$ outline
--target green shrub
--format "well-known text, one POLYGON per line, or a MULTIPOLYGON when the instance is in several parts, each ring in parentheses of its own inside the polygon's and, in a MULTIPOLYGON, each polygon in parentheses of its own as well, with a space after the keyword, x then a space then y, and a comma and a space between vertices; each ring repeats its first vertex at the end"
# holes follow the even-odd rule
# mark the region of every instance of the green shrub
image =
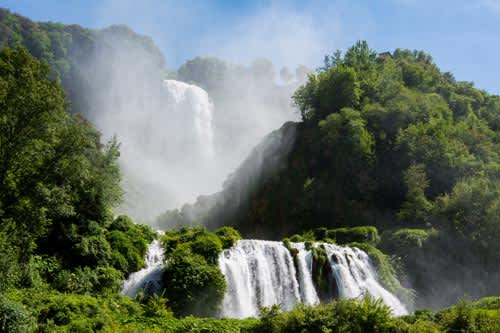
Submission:
POLYGON ((157 235, 150 227, 144 225, 136 224, 127 216, 121 215, 111 222, 106 235, 107 240, 111 246, 110 257, 108 261, 112 266, 126 275, 139 270, 144 267, 144 257, 147 251, 148 246, 157 235))
POLYGON ((480 299, 473 303, 473 306, 476 308, 494 310, 500 310, 500 296, 491 296, 489 297, 485 297, 480 299))
POLYGON ((237 241, 241 239, 241 236, 237 230, 233 228, 228 226, 223 226, 225 227, 220 228, 214 233, 221 239, 223 248, 227 249, 233 246, 237 241))
POLYGON ((110 254, 111 260, 111 264, 117 269, 127 274, 140 270, 144 265, 144 256, 146 251, 146 247, 139 247, 135 246, 133 240, 124 232, 116 230, 111 230, 107 236, 108 241, 111 245, 112 251, 110 254))
POLYGON ((439 312, 436 315, 437 320, 441 325, 447 332, 482 332, 480 329, 480 324, 481 318, 478 317, 478 313, 474 311, 474 309, 469 301, 461 300, 457 305, 449 309, 446 309, 439 312))
POLYGON ((391 253, 399 253, 403 255, 405 251, 406 252, 422 248, 422 247, 429 238, 429 237, 437 235, 437 231, 434 229, 430 230, 422 229, 415 229, 406 228, 402 229, 399 229, 395 231, 387 231, 382 234, 382 240, 380 246, 384 251, 391 253))
POLYGON ((235 240, 239 236, 235 230, 229 227, 225 227, 218 230, 219 234, 223 235, 224 240, 217 234, 209 232, 206 228, 200 227, 184 227, 179 230, 166 232, 161 238, 163 247, 165 251, 165 256, 167 257, 179 248, 187 249, 188 250, 195 254, 201 255, 209 264, 216 265, 218 260, 218 257, 224 247, 224 243, 228 245, 235 240))
POLYGON ((380 239, 377 229, 373 226, 358 226, 360 227, 344 228, 340 228, 328 230, 325 236, 332 239, 338 244, 345 244, 355 242, 368 243, 375 246, 379 243, 380 239))
POLYGON ((312 306, 300 305, 288 312, 282 312, 276 307, 264 309, 261 314, 261 322, 255 332, 268 333, 279 333, 283 332, 290 333, 319 332, 387 332, 395 331, 395 324, 391 316, 389 308, 380 301, 368 297, 361 300, 338 300, 331 303, 317 306, 312 306))
POLYGON ((222 251, 222 242, 219 237, 214 234, 210 233, 206 233, 198 236, 190 245, 191 251, 195 254, 201 255, 209 264, 213 265, 217 265, 219 255, 222 251))
POLYGON ((34 320, 26 309, 22 305, 12 301, 3 296, 0 296, 0 333, 28 333, 33 331, 34 327, 34 320))
MULTIPOLYGON (((9 241, 6 233, 0 232, 0 293, 12 286, 18 284, 21 276, 20 268, 18 263, 19 253, 19 249, 14 247, 9 241)), ((1 207, 0 210, 1 213, 1 207)))
POLYGON ((165 317, 172 316, 172 312, 168 305, 168 300, 165 298, 158 295, 152 295, 148 299, 144 305, 144 314, 149 317, 165 317))
POLYGON ((82 264, 90 266, 100 265, 104 265, 110 262, 111 256, 111 247, 119 245, 116 243, 111 245, 103 234, 99 235, 94 235, 81 237, 79 242, 75 246, 75 250, 80 254, 82 264))
POLYGON ((168 297, 170 305, 175 314, 180 315, 194 314, 204 316, 214 315, 219 308, 226 289, 226 283, 223 275, 218 267, 214 265, 210 265, 201 255, 194 254, 185 249, 179 248, 170 255, 162 278, 166 297, 168 297))
POLYGON ((92 293, 109 293, 118 292, 121 286, 123 279, 123 275, 121 272, 110 266, 100 266, 92 270, 90 267, 79 268, 73 271, 65 270, 60 271, 58 275, 55 278, 53 285, 57 290, 66 292, 83 294, 92 293))

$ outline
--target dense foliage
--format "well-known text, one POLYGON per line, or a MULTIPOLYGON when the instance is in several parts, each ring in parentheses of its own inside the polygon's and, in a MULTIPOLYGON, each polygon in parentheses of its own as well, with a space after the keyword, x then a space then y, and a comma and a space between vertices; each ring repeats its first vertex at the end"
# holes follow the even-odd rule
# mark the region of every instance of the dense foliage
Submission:
POLYGON ((476 302, 462 301, 457 305, 434 313, 427 310, 420 310, 414 314, 398 318, 392 317, 388 308, 379 302, 369 298, 358 300, 339 300, 327 305, 313 306, 300 306, 289 312, 283 312, 277 307, 263 309, 259 319, 250 319, 242 320, 187 317, 179 319, 173 317, 167 308, 138 303, 130 298, 119 296, 93 296, 27 290, 7 293, 6 298, 0 299, 0 332, 124 332, 142 332, 146 333, 161 332, 173 333, 188 332, 219 333, 264 332, 378 332, 413 333, 420 332, 497 332, 500 328, 500 310, 498 297, 489 297, 476 302), (155 315, 151 313, 151 307, 155 307, 155 315))
POLYGON ((51 287, 62 291, 84 293, 117 292, 125 275, 142 267, 147 245, 155 236, 149 228, 135 224, 125 216, 113 217, 112 208, 119 202, 121 195, 119 169, 116 160, 119 156, 118 145, 114 139, 106 145, 100 144, 100 135, 83 117, 70 115, 66 110, 67 105, 64 92, 57 81, 49 79, 49 69, 47 65, 34 59, 24 48, 10 49, 5 47, 0 52, 0 198, 1 290, 11 287, 51 287))
POLYGON ((167 231, 162 238, 162 242, 167 263, 163 274, 164 296, 168 298, 168 304, 177 315, 195 314, 203 316, 216 315, 220 307, 226 288, 226 281, 218 266, 218 258, 223 249, 231 246, 241 237, 235 229, 228 227, 220 228, 214 233, 200 227, 184 227, 179 230, 167 231))

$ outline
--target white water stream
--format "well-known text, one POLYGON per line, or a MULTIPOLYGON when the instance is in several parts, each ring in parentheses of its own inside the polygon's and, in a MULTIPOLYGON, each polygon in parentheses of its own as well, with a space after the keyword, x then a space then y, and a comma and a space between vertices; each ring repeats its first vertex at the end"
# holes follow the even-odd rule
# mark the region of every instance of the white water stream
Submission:
MULTIPOLYGON (((319 298, 313 282, 312 270, 313 260, 311 251, 306 249, 304 243, 292 243, 292 247, 298 251, 295 262, 290 252, 281 242, 258 240, 240 240, 231 248, 223 251, 219 257, 219 266, 227 281, 227 289, 223 302, 221 312, 221 317, 243 318, 257 316, 261 307, 277 304, 285 310, 291 310, 297 303, 312 304, 319 304, 319 298)), ((378 299, 382 299, 392 310, 394 315, 403 315, 408 312, 404 304, 377 281, 377 274, 368 255, 360 249, 327 244, 323 244, 329 258, 339 296, 343 298, 359 298, 366 294, 378 299)), ((123 284, 122 294, 133 296, 143 288, 148 292, 154 292, 159 290, 164 259, 159 241, 155 240, 150 246, 146 258, 146 267, 141 271, 131 274, 123 284)))
POLYGON ((164 263, 164 254, 159 240, 154 240, 149 246, 145 258, 145 266, 142 270, 133 273, 129 275, 128 279, 124 281, 121 291, 122 294, 133 298, 141 289, 148 293, 152 293, 159 292, 161 288, 162 267, 164 263))

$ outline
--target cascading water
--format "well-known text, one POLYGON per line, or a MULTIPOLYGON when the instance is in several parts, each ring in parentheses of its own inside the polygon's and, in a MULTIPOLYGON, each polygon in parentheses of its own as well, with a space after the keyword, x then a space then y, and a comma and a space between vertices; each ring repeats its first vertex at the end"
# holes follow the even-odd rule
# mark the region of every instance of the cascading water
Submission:
POLYGON ((312 272, 313 258, 311 250, 307 250, 304 243, 292 243, 292 247, 297 250, 296 263, 298 267, 298 275, 299 283, 301 294, 301 302, 305 304, 318 304, 320 301, 312 280, 312 272))
MULTIPOLYGON (((277 304, 287 311, 300 302, 306 304, 319 304, 319 298, 314 286, 312 274, 312 252, 306 249, 303 243, 292 243, 292 247, 298 251, 295 260, 295 264, 290 252, 281 242, 254 240, 241 240, 232 248, 224 251, 219 258, 219 266, 227 281, 228 287, 223 303, 221 313, 223 317, 243 318, 258 315, 259 307, 277 304)), ((393 295, 379 284, 376 279, 376 274, 366 253, 358 249, 327 244, 323 245, 331 261, 332 269, 341 298, 356 298, 366 293, 376 298, 381 298, 393 311, 396 316, 408 313, 405 306, 393 295)))
POLYGON ((143 78, 143 85, 132 77, 127 80, 113 80, 105 95, 94 98, 97 110, 93 113, 91 119, 106 138, 116 135, 120 144, 120 164, 123 174, 125 194, 124 202, 119 211, 143 222, 152 220, 165 210, 194 200, 199 193, 212 193, 218 190, 223 179, 215 154, 213 114, 214 106, 207 92, 198 86, 174 80, 159 81, 143 78))
POLYGON ((290 253, 280 242, 247 240, 241 240, 232 248, 224 251, 219 258, 219 266, 227 281, 227 291, 223 301, 222 316, 227 317, 243 318, 257 315, 259 307, 279 304, 285 309, 291 309, 301 298, 295 267, 290 253))
POLYGON ((163 84, 165 88, 165 92, 168 97, 168 104, 170 111, 178 114, 183 121, 175 125, 192 132, 185 137, 194 137, 195 150, 203 159, 212 159, 214 156, 214 137, 212 125, 213 111, 214 107, 206 91, 197 86, 174 80, 164 80, 163 84))
MULTIPOLYGON (((281 242, 258 240, 240 240, 232 248, 224 250, 219 257, 219 266, 226 279, 227 289, 220 312, 221 317, 244 318, 259 315, 259 307, 279 305, 285 310, 289 310, 299 303, 312 305, 320 302, 313 280, 313 260, 312 251, 307 249, 304 243, 290 243, 296 253, 293 257, 291 253, 281 242)), ((334 280, 337 286, 338 296, 344 298, 357 298, 367 294, 384 301, 392 310, 395 315, 403 315, 407 313, 405 306, 392 294, 379 284, 376 273, 367 254, 360 249, 327 244, 317 243, 313 246, 323 246, 329 258, 334 280)), ((146 268, 130 275, 123 285, 122 294, 133 297, 143 288, 148 294, 160 291, 162 268, 164 262, 163 251, 157 239, 149 246, 146 258, 146 268)))
POLYGON ((408 312, 405 306, 392 294, 380 285, 376 278, 376 273, 371 263, 369 256, 362 250, 355 248, 345 247, 329 244, 323 244, 328 255, 339 293, 339 296, 345 298, 356 298, 368 294, 376 298, 382 299, 392 310, 395 315, 403 315, 408 312))
POLYGON ((121 291, 122 294, 133 298, 140 290, 144 290, 147 294, 152 294, 160 291, 161 287, 162 268, 164 261, 164 252, 159 240, 154 240, 149 246, 145 258, 145 268, 137 272, 132 273, 124 282, 121 291))

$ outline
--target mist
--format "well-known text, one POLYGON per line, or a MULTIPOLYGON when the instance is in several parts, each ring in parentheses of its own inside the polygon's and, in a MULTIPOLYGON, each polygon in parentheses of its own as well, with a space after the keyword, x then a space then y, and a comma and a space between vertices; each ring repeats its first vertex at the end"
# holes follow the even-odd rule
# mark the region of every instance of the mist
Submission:
POLYGON ((280 77, 270 60, 256 59, 249 67, 217 60, 222 65, 220 71, 207 74, 203 72, 213 59, 195 59, 194 63, 201 62, 201 66, 195 67, 189 62, 173 77, 167 77, 163 57, 151 39, 136 34, 125 26, 112 26, 101 31, 98 35, 93 53, 80 67, 80 74, 89 85, 83 91, 89 111, 87 116, 102 134, 104 142, 115 136, 121 145, 121 155, 119 161, 122 171, 122 181, 125 192, 124 201, 117 211, 129 215, 139 221, 149 223, 162 212, 196 200, 199 195, 213 193, 220 190, 224 181, 239 165, 266 134, 278 128, 287 121, 298 119, 298 112, 293 108, 291 96, 295 90, 305 79, 308 68, 300 65, 296 71, 282 68, 280 77))

